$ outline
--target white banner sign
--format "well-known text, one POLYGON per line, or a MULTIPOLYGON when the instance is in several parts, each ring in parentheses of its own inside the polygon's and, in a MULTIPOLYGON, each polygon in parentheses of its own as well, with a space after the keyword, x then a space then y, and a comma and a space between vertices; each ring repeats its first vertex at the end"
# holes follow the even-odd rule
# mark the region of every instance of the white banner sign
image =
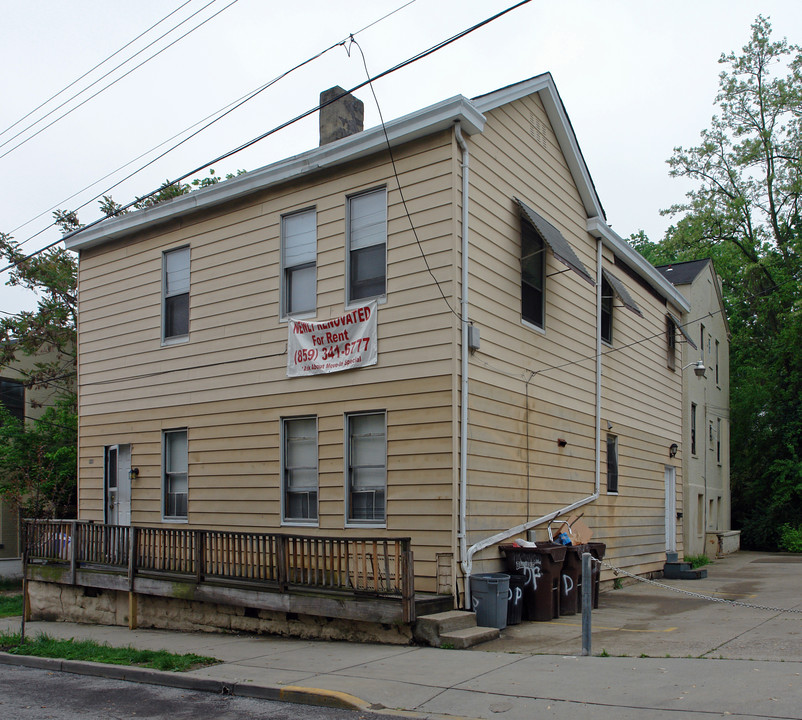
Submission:
POLYGON ((320 322, 308 322, 290 319, 288 323, 289 329, 287 375, 291 377, 335 372, 372 365, 377 363, 377 303, 375 300, 362 307, 353 310, 340 317, 320 322))

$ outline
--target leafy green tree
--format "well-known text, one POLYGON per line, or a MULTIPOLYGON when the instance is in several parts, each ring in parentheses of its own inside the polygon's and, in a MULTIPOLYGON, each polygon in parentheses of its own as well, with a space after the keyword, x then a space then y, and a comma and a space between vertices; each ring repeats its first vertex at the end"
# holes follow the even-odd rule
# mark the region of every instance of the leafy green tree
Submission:
POLYGON ((731 329, 731 468, 734 523, 742 528, 745 547, 776 548, 778 527, 787 522, 799 525, 802 514, 802 264, 802 226, 800 222, 802 180, 802 49, 784 40, 772 41, 770 21, 760 15, 752 25, 750 38, 740 54, 722 54, 716 114, 695 148, 677 147, 669 161, 671 176, 690 178, 696 185, 687 195, 687 201, 665 212, 680 217, 657 246, 641 235, 633 237, 634 243, 647 256, 662 262, 712 257, 722 280, 731 329))
POLYGON ((77 419, 74 395, 64 395, 36 421, 24 423, 13 416, 0 404, 0 496, 14 507, 20 508, 27 517, 75 518, 77 482, 77 419))

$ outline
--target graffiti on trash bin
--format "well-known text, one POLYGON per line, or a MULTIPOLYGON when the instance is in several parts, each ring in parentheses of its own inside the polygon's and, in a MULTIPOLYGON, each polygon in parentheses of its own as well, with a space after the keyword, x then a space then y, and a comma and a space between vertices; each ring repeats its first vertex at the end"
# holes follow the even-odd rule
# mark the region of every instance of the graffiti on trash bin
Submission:
POLYGON ((537 588, 537 581, 542 575, 542 561, 540 557, 523 560, 517 559, 515 563, 516 568, 525 578, 525 586, 531 586, 535 591, 537 588))
POLYGON ((508 590, 508 602, 512 602, 514 606, 518 606, 521 602, 523 597, 523 591, 522 587, 518 586, 513 587, 511 586, 508 590))
POLYGON ((571 577, 567 575, 562 575, 563 585, 563 595, 568 596, 571 591, 572 591, 574 587, 574 583, 571 577))

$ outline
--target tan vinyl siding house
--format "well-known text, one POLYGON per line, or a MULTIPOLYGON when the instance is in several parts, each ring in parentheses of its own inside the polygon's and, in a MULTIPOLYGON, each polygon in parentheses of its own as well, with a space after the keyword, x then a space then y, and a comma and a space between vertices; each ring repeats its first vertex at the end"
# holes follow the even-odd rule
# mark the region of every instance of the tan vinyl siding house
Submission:
POLYGON ((379 128, 358 133, 304 154, 147 210, 109 220, 67 241, 80 255, 80 519, 108 523, 109 448, 121 447, 131 478, 129 523, 352 537, 409 537, 414 551, 415 591, 452 593, 461 605, 465 573, 501 568, 497 536, 546 538, 544 517, 577 506, 614 563, 643 574, 661 570, 669 540, 682 507, 681 458, 669 459, 668 447, 682 441, 681 364, 667 365, 666 312, 682 316, 690 307, 684 297, 609 228, 550 74, 471 100, 458 96, 387 124, 398 179, 379 128), (313 310, 302 313, 305 321, 335 320, 364 302, 349 299, 365 271, 384 273, 385 292, 378 293, 377 364, 330 374, 287 377, 287 290, 296 268, 288 250, 282 257, 284 217, 312 212, 316 249, 299 272, 297 289, 314 274, 313 310), (532 233, 530 211, 569 245, 587 276, 561 262, 564 251, 545 242, 542 288, 542 319, 534 323, 522 317, 522 233, 532 233), (378 252, 368 257, 351 237, 358 196, 375 191, 373 209, 386 203, 385 268, 378 252), (468 424, 462 425, 462 233, 468 230, 469 301, 466 319, 481 334, 468 356, 468 424), (613 298, 611 343, 597 340, 600 267, 622 283, 638 313, 613 298), (617 437, 618 492, 605 492, 607 434, 617 437), (186 496, 186 512, 166 512, 165 482, 186 496), (165 322, 183 323, 181 312, 189 312, 187 329, 165 339, 165 322), (462 193, 465 160, 456 123, 469 151, 468 193, 462 193), (288 503, 301 502, 303 517, 287 517, 288 503), (460 487, 465 484, 465 534, 462 538, 460 487), (461 474, 461 433, 467 437, 465 475, 461 474), (676 482, 676 495, 665 497, 668 471, 676 482), (165 270, 165 253, 185 249, 168 257, 179 270, 165 270), (293 495, 295 469, 304 489, 293 495))

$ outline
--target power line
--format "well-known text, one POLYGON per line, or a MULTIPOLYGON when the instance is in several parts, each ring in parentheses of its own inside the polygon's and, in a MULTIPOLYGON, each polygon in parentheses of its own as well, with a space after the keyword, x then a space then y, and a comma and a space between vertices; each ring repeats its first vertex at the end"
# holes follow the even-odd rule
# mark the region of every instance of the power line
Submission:
MULTIPOLYGON (((121 52, 146 35, 152 30, 191 2, 193 0, 186 0, 183 4, 168 14, 103 60, 77 78, 36 107, 20 118, 5 129, 0 132, 0 136, 4 135, 10 130, 33 114, 106 63, 121 52)), ((45 118, 40 118, 35 124, 45 118)), ((89 88, 85 88, 82 92, 89 88)))
MULTIPOLYGON (((0 155, 0 160, 88 102, 132 73, 216 17, 240 0, 231 0, 228 5, 204 20, 173 41, 90 96, 79 103, 63 114, 0 155)), ((131 59, 153 45, 175 29, 173 28, 155 40, 130 58, 108 72, 89 86, 83 90, 59 105, 42 118, 18 133, 5 142, 0 144, 1 148, 54 112, 125 64, 131 59)), ((207 8, 218 0, 211 0, 208 4, 191 15, 176 26, 177 27, 207 8)))
MULTIPOLYGON (((177 184, 209 167, 242 151, 348 95, 376 80, 383 78, 436 52, 523 5, 528 3, 532 0, 522 0, 516 4, 482 21, 431 47, 364 81, 323 103, 316 106, 227 152, 162 185, 158 188, 117 209, 118 213, 125 211, 140 202, 159 193, 162 188, 177 184)), ((65 234, 58 240, 54 241, 34 252, 0 269, 0 273, 7 271, 70 238, 74 237, 106 220, 108 216, 98 219, 82 227, 65 234)))
MULTIPOLYGON (((462 317, 455 311, 430 266, 425 252, 422 245, 415 225, 410 214, 397 169, 394 156, 379 101, 372 82, 368 83, 377 108, 392 168, 404 210, 422 258, 427 270, 439 291, 450 312, 462 322, 462 317)), ((359 50, 367 77, 370 79, 370 73, 368 69, 365 56, 359 43, 351 36, 350 40, 359 50)))
MULTIPOLYGON (((31 219, 11 230, 11 234, 42 216, 54 210, 64 203, 135 162, 201 124, 211 119, 206 125, 174 145, 136 170, 72 210, 76 212, 92 202, 107 194, 113 189, 165 156, 227 115, 294 71, 315 60, 336 47, 343 45, 351 38, 372 27, 417 1, 409 0, 408 2, 365 26, 348 37, 334 44, 276 77, 188 127, 113 171, 102 177, 31 219)), ((17 247, 21 247, 52 227, 55 223, 49 225, 20 243, 17 247)))

